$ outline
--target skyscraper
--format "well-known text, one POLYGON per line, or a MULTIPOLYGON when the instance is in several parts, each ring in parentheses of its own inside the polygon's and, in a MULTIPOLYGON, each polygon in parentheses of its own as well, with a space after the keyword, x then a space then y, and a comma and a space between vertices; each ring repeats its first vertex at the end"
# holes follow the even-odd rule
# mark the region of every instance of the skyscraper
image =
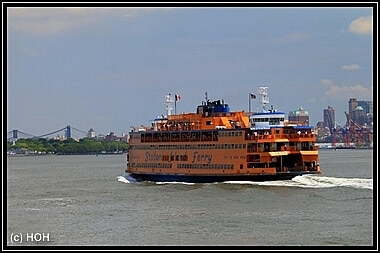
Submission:
POLYGON ((331 133, 333 128, 334 130, 335 126, 335 111, 333 107, 332 106, 328 106, 328 108, 323 110, 323 120, 324 118, 323 125, 324 127, 328 127, 330 130, 331 133))

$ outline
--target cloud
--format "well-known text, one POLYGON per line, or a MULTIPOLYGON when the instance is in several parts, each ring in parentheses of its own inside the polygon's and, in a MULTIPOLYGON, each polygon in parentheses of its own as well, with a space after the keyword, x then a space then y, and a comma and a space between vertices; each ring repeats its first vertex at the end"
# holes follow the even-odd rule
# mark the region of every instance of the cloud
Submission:
POLYGON ((356 70, 360 69, 360 66, 357 64, 352 64, 348 65, 343 65, 342 68, 344 70, 356 70))
POLYGON ((322 79, 321 82, 326 85, 333 85, 333 82, 331 80, 327 79, 322 79))
POLYGON ((8 26, 9 30, 30 34, 39 35, 58 33, 67 30, 85 26, 105 18, 119 16, 122 18, 132 18, 142 12, 151 11, 156 10, 149 8, 76 8, 73 7, 69 8, 8 8, 8 26))
POLYGON ((364 35, 368 34, 372 34, 373 30, 373 18, 372 16, 368 16, 366 17, 360 17, 351 22, 351 23, 349 26, 349 31, 356 34, 364 35))
POLYGON ((330 80, 326 79, 322 79, 321 81, 324 85, 328 86, 328 90, 326 92, 325 90, 325 95, 331 98, 336 99, 346 99, 349 97, 358 97, 364 99, 372 98, 371 97, 372 95, 371 90, 359 84, 350 86, 340 86, 335 84, 330 80))

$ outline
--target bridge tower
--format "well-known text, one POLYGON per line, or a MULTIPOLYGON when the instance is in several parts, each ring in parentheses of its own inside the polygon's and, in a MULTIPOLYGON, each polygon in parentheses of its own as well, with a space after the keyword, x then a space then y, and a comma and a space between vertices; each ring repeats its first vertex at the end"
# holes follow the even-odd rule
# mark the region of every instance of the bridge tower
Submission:
POLYGON ((14 139, 18 139, 18 130, 13 130, 13 137, 14 139))
POLYGON ((67 139, 71 138, 71 126, 69 125, 67 125, 66 130, 66 137, 67 139))

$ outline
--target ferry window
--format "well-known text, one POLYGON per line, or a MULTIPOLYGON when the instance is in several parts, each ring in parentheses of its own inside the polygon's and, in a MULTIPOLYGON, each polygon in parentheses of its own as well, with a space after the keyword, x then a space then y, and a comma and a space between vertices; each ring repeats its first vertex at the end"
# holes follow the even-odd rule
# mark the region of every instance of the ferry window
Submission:
POLYGON ((280 121, 279 118, 270 118, 269 123, 271 125, 278 125, 280 121))

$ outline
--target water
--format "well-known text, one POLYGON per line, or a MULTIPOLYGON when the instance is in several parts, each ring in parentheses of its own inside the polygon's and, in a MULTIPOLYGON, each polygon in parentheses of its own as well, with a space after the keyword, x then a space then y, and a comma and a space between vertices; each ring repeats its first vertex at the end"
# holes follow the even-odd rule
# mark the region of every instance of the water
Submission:
POLYGON ((134 182, 124 173, 125 165, 125 155, 60 156, 50 155, 7 158, 7 197, 6 221, 8 246, 121 246, 241 246, 369 246, 378 245, 374 241, 374 225, 373 176, 373 150, 358 150, 320 150, 320 163, 323 174, 297 177, 290 181, 260 182, 232 182, 205 184, 134 182))

